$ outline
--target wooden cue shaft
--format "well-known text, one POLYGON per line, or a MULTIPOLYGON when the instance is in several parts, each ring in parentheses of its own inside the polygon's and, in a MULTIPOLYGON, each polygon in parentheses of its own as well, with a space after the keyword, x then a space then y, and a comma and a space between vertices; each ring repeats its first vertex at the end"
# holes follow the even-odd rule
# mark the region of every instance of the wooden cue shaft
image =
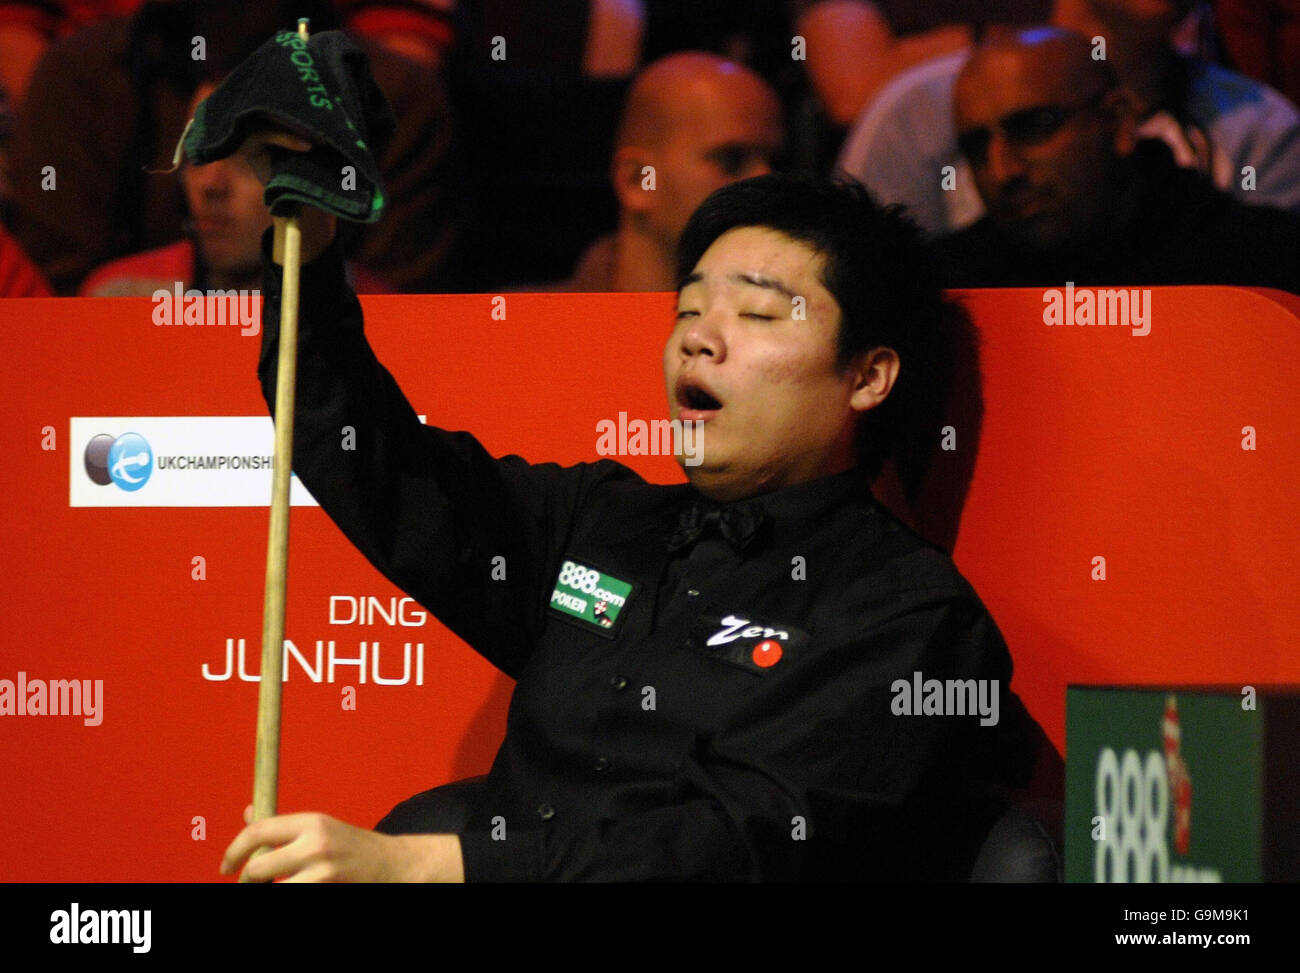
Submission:
MULTIPOLYGON (((275 815, 277 809, 283 654, 287 582, 291 471, 294 419, 301 246, 301 231, 297 211, 274 220, 277 244, 282 244, 283 266, 276 398, 272 496, 268 537, 257 726, 253 798, 253 818, 255 822, 275 815)), ((306 18, 299 21, 298 34, 305 40, 308 35, 306 18)), ((270 849, 262 847, 253 852, 255 856, 270 849)))

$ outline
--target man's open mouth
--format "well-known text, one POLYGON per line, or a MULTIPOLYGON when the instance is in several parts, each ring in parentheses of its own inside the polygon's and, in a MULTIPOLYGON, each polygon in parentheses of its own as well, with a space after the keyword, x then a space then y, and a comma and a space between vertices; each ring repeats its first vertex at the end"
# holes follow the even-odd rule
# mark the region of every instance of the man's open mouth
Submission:
POLYGON ((707 419, 723 407, 721 401, 702 385, 692 379, 683 379, 678 382, 676 398, 679 406, 679 418, 688 421, 707 419))

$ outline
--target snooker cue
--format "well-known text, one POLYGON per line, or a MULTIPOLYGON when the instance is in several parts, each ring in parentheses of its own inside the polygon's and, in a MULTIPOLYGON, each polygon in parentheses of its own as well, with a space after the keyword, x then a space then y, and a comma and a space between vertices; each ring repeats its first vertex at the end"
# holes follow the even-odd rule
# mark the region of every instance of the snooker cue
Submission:
MULTIPOLYGON (((297 206, 288 216, 273 218, 277 246, 282 244, 283 266, 276 399, 272 495, 267 550, 261 661, 258 703, 253 798, 253 821, 275 816, 277 807, 284 629, 287 586, 290 495, 296 376, 296 358, 301 252, 301 231, 297 206)), ((305 41, 308 37, 308 19, 298 20, 298 35, 305 41)), ((270 849, 264 845, 253 852, 254 857, 270 849)))

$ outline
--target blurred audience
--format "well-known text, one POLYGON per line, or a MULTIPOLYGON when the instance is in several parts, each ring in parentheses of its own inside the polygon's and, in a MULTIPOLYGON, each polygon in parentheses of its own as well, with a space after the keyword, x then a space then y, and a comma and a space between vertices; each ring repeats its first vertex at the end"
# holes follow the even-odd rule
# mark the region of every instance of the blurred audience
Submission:
MULTIPOLYGON (((1265 82, 1295 91, 1300 0, 1212 0, 1222 36, 1194 0, 0 0, 0 216, 57 293, 125 293, 157 280, 220 287, 253 271, 243 248, 266 213, 244 208, 238 177, 224 168, 163 174, 199 83, 222 76, 274 31, 308 15, 315 31, 343 27, 362 37, 374 75, 392 102, 400 129, 378 156, 391 209, 372 227, 345 226, 359 285, 401 291, 493 290, 520 282, 569 277, 549 287, 568 290, 660 290, 673 288, 670 254, 685 217, 715 185, 780 167, 825 172, 838 151, 839 165, 885 201, 903 203, 932 236, 971 226, 986 214, 985 199, 1007 203, 1040 185, 1028 167, 1021 176, 992 173, 986 159, 977 174, 956 144, 953 87, 974 45, 1024 26, 1046 22, 1105 43, 1104 61, 1127 94, 1081 108, 1044 86, 1034 107, 1072 111, 1063 132, 1099 114, 1111 117, 1123 101, 1135 127, 1134 148, 1118 140, 1114 163, 1124 199, 1200 199, 1194 217, 1234 231, 1244 218, 1202 185, 1169 173, 1167 198, 1132 186, 1152 186, 1167 156, 1242 202, 1300 214, 1300 112, 1274 89, 1191 53, 1226 53, 1227 60, 1265 82), (207 45, 196 60, 192 39, 207 45)), ((1018 240, 1019 218, 989 209, 983 230, 1018 240)), ((1097 229, 1070 224, 1068 238, 1097 229)))
POLYGON ((543 5, 518 4, 509 0, 463 0, 464 30, 452 61, 452 88, 463 137, 467 196, 474 210, 465 235, 466 288, 481 290, 552 280, 568 275, 594 237, 615 231, 619 217, 616 198, 610 191, 610 160, 630 81, 639 66, 685 50, 709 52, 745 66, 770 84, 784 104, 797 104, 802 96, 803 63, 792 60, 787 0, 717 0, 706 5, 690 0, 559 0, 543 5))
MULTIPOLYGON (((172 3, 145 2, 134 16, 106 19, 53 44, 42 58, 14 131, 10 157, 13 204, 12 230, 58 292, 73 293, 90 269, 116 257, 162 246, 181 238, 185 207, 178 180, 169 173, 173 149, 188 117, 186 108, 201 80, 222 75, 301 12, 322 30, 336 24, 330 5, 322 0, 269 0, 265 3, 228 5, 212 0, 178 0, 172 3), (206 37, 206 59, 194 60, 191 37, 206 37)), ((391 209, 382 222, 361 229, 356 261, 404 291, 446 289, 454 272, 458 196, 450 171, 451 115, 445 88, 438 72, 362 38, 376 81, 392 103, 399 124, 393 138, 377 154, 391 209)))
POLYGON ((1300 104, 1300 0, 1214 0, 1213 7, 1216 24, 1222 45, 1232 65, 1245 74, 1278 90, 1295 104, 1300 104))
POLYGON ((456 39, 456 0, 334 0, 334 5, 342 21, 343 28, 356 35, 371 38, 391 52, 428 66, 437 66, 446 58, 456 39))
POLYGON ((643 0, 550 0, 545 4, 526 4, 511 0, 457 0, 461 24, 456 53, 467 61, 494 57, 495 38, 501 38, 505 46, 496 53, 493 63, 525 70, 579 74, 591 78, 629 78, 634 74, 642 56, 647 14, 643 0))
POLYGON ((43 297, 52 296, 52 292, 37 268, 27 257, 16 240, 0 226, 0 297, 43 297))
MULTIPOLYGON (((1179 165, 1206 173, 1215 185, 1247 203, 1277 207, 1300 213, 1300 112, 1278 93, 1230 70, 1182 57, 1170 45, 1169 36, 1194 5, 1192 0, 1055 0, 1053 24, 1105 42, 1105 60, 1133 95, 1141 134, 1165 140, 1179 165)), ((863 181, 882 201, 907 205, 923 228, 936 235, 971 224, 983 211, 968 165, 957 148, 952 121, 952 88, 968 53, 961 52, 939 58, 905 72, 882 90, 860 117, 841 152, 839 167, 863 181)))
MULTIPOLYGON (((264 231, 271 226, 271 216, 263 201, 263 184, 238 156, 201 166, 184 163, 179 173, 188 209, 187 238, 172 244, 114 260, 92 272, 79 287, 79 296, 103 297, 150 296, 159 288, 171 291, 178 281, 184 289, 259 290, 262 285, 261 241, 264 231)), ((385 292, 390 288, 363 269, 348 265, 354 288, 359 293, 385 292)), ((200 101, 216 87, 206 83, 196 92, 189 109, 191 115, 200 101)))
POLYGON ((1246 206, 1214 188, 1200 173, 1178 166, 1164 141, 1138 139, 1134 100, 1105 62, 1092 60, 1089 39, 1066 31, 1041 28, 988 40, 971 54, 956 83, 955 116, 958 141, 970 162, 987 214, 975 224, 939 242, 947 265, 949 287, 1058 286, 1065 284, 1223 284, 1269 286, 1300 293, 1300 218, 1268 207, 1246 206))
MULTIPOLYGON (((0 84, 13 104, 20 104, 38 60, 50 43, 100 20, 136 13, 144 0, 0 0, 0 84)), ((437 63, 451 45, 454 35, 454 0, 334 0, 344 28, 356 34, 372 37, 388 48, 423 63, 437 63)), ((297 18, 279 26, 290 28, 297 18)), ((231 8, 244 3, 225 3, 231 8)))
POLYGON ((579 260, 571 278, 547 289, 567 291, 663 291, 676 289, 674 255, 678 237, 694 209, 714 190, 733 181, 769 172, 783 141, 781 107, 775 93, 760 77, 744 67, 709 53, 687 52, 666 56, 645 69, 631 86, 615 141, 609 174, 619 209, 617 230, 593 243, 579 260))
POLYGON ((1050 15, 1051 0, 987 0, 975 5, 966 0, 876 0, 820 0, 809 5, 796 21, 796 32, 806 40, 808 49, 807 71, 832 123, 842 127, 851 123, 880 88, 900 72, 931 58, 967 48, 985 24, 1014 25, 1040 23, 1050 15))
POLYGON ((21 103, 36 64, 51 41, 107 17, 130 14, 139 6, 141 0, 0 0, 0 83, 12 104, 16 106, 21 103))

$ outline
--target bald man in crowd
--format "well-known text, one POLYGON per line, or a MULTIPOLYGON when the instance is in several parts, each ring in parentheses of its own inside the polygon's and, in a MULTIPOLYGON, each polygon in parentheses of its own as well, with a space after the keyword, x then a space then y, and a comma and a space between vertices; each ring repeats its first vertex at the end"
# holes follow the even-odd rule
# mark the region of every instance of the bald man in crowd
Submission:
POLYGON ((941 240, 940 247, 948 262, 948 286, 1058 286, 1070 280, 1079 284, 1228 284, 1266 286, 1295 291, 1300 287, 1300 220, 1283 211, 1241 203, 1213 187, 1203 174, 1178 166, 1165 142, 1138 138, 1134 94, 1118 84, 1109 64, 1092 59, 1092 45, 1083 36, 1057 28, 1037 28, 1013 33, 997 33, 975 49, 955 84, 954 114, 958 143, 969 162, 987 213, 977 224, 941 240))
MULTIPOLYGON (((1171 42, 1172 34, 1194 5, 1193 0, 1053 0, 1050 25, 1088 37, 1125 87, 1134 94, 1141 135, 1166 141, 1180 166, 1206 173, 1216 186, 1246 204, 1273 206, 1300 216, 1300 111, 1279 93, 1222 66, 1179 54, 1171 42)), ((927 233, 937 237, 969 226, 984 213, 967 163, 956 144, 952 113, 955 80, 970 53, 966 49, 928 61, 897 76, 873 98, 852 128, 837 163, 839 169, 861 180, 880 202, 903 204, 927 233)))
POLYGON ((610 172, 619 211, 617 231, 595 241, 580 258, 570 278, 547 289, 570 292, 669 291, 677 287, 673 252, 691 213, 714 190, 737 180, 767 173, 784 140, 781 107, 777 96, 763 80, 743 66, 708 53, 684 52, 665 57, 648 66, 631 86, 616 136, 610 172))

